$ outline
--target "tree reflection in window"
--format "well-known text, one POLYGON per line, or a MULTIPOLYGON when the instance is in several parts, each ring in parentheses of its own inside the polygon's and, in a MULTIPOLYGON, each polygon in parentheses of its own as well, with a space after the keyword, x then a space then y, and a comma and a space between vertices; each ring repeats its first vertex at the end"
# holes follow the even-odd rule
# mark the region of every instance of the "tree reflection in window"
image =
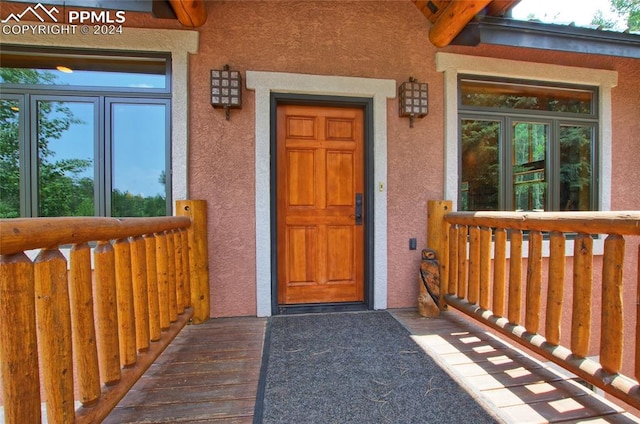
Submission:
POLYGON ((592 158, 594 131, 592 126, 566 125, 561 125, 559 137, 560 143, 560 209, 567 211, 587 211, 591 209, 592 177, 592 158))
POLYGON ((557 210, 594 210, 597 204, 597 188, 595 182, 598 123, 597 106, 597 91, 596 87, 570 86, 553 86, 545 82, 529 82, 510 80, 496 80, 464 76, 459 79, 460 161, 459 210, 507 210, 530 211, 557 210))
MULTIPOLYGON (((110 146, 105 135, 110 125, 110 114, 99 115, 97 106, 111 98, 104 91, 81 96, 75 91, 68 91, 64 85, 56 84, 57 75, 52 71, 23 68, 0 68, 0 82, 10 88, 3 90, 0 106, 0 218, 12 218, 22 216, 89 216, 93 215, 132 216, 159 216, 168 214, 167 199, 165 151, 168 139, 168 131, 163 131, 160 137, 155 138, 153 147, 134 145, 130 153, 134 159, 144 154, 160 158, 160 163, 151 170, 138 170, 138 175, 154 172, 153 181, 161 188, 148 194, 137 187, 135 193, 128 192, 128 187, 114 191, 114 205, 127 204, 126 210, 110 210, 107 200, 114 166, 120 165, 109 159, 110 146), (38 90, 42 85, 56 86, 55 92, 38 90), (97 159, 106 156, 105 160, 97 159)), ((155 120, 146 115, 138 117, 144 125, 165 128, 169 118, 168 111, 155 120)), ((164 112, 168 101, 164 99, 153 99, 148 101, 159 103, 164 112)), ((136 104, 136 97, 124 99, 136 104)), ((119 175, 124 179, 127 171, 121 171, 119 175)), ((129 180, 141 180, 129 176, 129 180)))
POLYGON ((546 149, 549 131, 548 125, 536 123, 522 122, 513 122, 513 183, 514 209, 520 211, 537 210, 545 210, 546 188, 546 149))
POLYGON ((485 120, 471 120, 463 119, 461 124, 462 130, 462 148, 461 185, 462 189, 460 210, 499 210, 500 152, 499 143, 501 131, 501 122, 485 120))

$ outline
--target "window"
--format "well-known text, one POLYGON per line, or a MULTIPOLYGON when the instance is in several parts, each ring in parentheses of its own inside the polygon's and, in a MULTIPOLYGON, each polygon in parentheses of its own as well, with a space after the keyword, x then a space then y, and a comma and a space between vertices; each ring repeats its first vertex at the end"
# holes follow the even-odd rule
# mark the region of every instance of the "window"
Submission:
POLYGON ((585 211, 597 209, 597 138, 598 130, 597 89, 593 87, 573 86, 553 86, 549 84, 511 80, 499 80, 461 76, 458 80, 459 153, 460 167, 459 194, 458 198, 459 210, 574 211, 585 211))
POLYGON ((0 218, 24 216, 164 216, 171 210, 170 150, 171 94, 169 57, 160 55, 149 56, 87 52, 20 50, 4 45, 1 50, 0 93, 0 218))

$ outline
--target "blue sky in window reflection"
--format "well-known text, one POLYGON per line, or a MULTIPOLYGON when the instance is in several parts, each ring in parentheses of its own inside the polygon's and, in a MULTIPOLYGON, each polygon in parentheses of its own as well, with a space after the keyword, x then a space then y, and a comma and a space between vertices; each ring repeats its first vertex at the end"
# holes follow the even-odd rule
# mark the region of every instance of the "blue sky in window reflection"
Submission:
MULTIPOLYGON (((165 162, 165 148, 158 148, 159 140, 165 141, 164 105, 152 104, 122 104, 114 103, 112 112, 113 132, 113 188, 136 195, 146 196, 165 195, 165 187, 159 181, 165 162)), ((76 158, 93 160, 93 127, 94 123, 93 108, 82 102, 65 102, 79 122, 75 123, 66 131, 61 139, 53 141, 51 147, 58 159, 67 159, 76 158)), ((56 77, 54 84, 80 86, 159 88, 164 87, 164 76, 109 72, 79 71, 68 73, 53 71, 56 77)), ((76 175, 80 177, 94 178, 93 167, 76 175)))
MULTIPOLYGON (((109 72, 74 70, 71 74, 59 71, 54 71, 56 77, 55 84, 63 85, 80 86, 115 87, 144 88, 165 88, 166 80, 165 75, 158 75, 120 72, 109 72)), ((50 71, 40 70, 43 72, 52 72, 50 71)))

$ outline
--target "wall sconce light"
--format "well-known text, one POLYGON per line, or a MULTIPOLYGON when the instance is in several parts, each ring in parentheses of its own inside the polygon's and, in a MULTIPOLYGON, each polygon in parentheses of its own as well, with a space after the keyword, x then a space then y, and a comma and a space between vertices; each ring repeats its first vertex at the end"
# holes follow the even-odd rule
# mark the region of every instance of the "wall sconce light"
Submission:
POLYGON ((242 78, 239 71, 230 71, 229 65, 225 65, 223 70, 211 70, 211 103, 214 108, 224 108, 227 121, 230 117, 230 108, 242 108, 242 78))
POLYGON ((399 88, 399 115, 402 117, 409 117, 410 128, 413 128, 413 124, 416 117, 422 118, 428 114, 428 83, 420 83, 411 76, 408 81, 402 83, 399 88))

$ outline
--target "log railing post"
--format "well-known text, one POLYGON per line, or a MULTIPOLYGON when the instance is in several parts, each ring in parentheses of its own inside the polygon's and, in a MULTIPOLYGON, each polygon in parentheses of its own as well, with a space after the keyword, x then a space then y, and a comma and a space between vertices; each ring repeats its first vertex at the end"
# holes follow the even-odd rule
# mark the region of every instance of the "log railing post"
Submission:
POLYGON ((161 335, 160 322, 159 302, 158 297, 158 286, 156 252, 156 238, 154 234, 144 235, 146 263, 147 286, 148 300, 149 324, 149 337, 151 341, 155 341, 159 340, 161 335))
POLYGON ((112 385, 121 380, 120 358, 118 336, 118 324, 116 290, 115 271, 115 257, 113 247, 109 241, 99 241, 94 251, 95 283, 95 292, 96 302, 99 362, 100 375, 104 384, 112 385))
POLYGON ((592 293, 593 240, 588 234, 578 234, 574 241, 573 286, 573 302, 571 332, 571 351, 576 355, 580 357, 586 357, 589 351, 589 347, 591 327, 592 293))
POLYGON ((70 254, 70 277, 69 281, 71 304, 71 314, 73 333, 74 355, 76 364, 80 402, 84 405, 90 405, 97 401, 101 393, 101 388, 99 372, 94 313, 91 261, 91 249, 87 243, 73 245, 70 254))
POLYGON ((182 264, 182 241, 178 230, 174 230, 173 233, 175 256, 175 264, 176 286, 176 300, 177 314, 183 314, 185 307, 185 303, 184 299, 185 295, 184 288, 184 270, 182 264))
POLYGON ((468 264, 467 255, 467 244, 468 226, 458 226, 457 236, 458 235, 457 245, 458 249, 457 256, 457 264, 458 275, 457 273, 458 287, 457 296, 462 299, 468 296, 467 285, 468 264))
POLYGON ((191 307, 191 296, 190 273, 189 255, 188 240, 188 232, 184 228, 179 230, 182 249, 182 263, 184 283, 184 300, 183 298, 185 308, 191 307))
POLYGON ((34 271, 38 342, 43 373, 44 392, 47 405, 47 412, 48 422, 55 423, 73 422, 75 414, 74 399, 74 388, 70 308, 68 288, 67 262, 61 252, 57 249, 43 249, 37 257, 34 263, 34 271))
POLYGON ((525 327, 529 333, 538 333, 540 324, 541 302, 542 263, 542 235, 540 231, 530 231, 529 236, 529 251, 527 265, 526 303, 525 320, 525 327))
POLYGON ((479 285, 479 306, 483 309, 487 310, 490 309, 490 296, 491 292, 490 288, 491 280, 491 246, 492 230, 487 227, 480 227, 480 253, 479 274, 480 278, 479 285))
POLYGON ((468 292, 467 296, 469 303, 474 304, 478 303, 480 284, 480 228, 474 225, 469 227, 469 249, 468 272, 468 292))
POLYGON ((495 315, 501 317, 505 316, 505 299, 506 277, 506 230, 502 228, 497 228, 495 231, 495 243, 494 265, 493 288, 493 310, 495 315))
POLYGON ((560 344, 560 334, 562 311, 564 284, 566 256, 565 251, 566 239, 563 233, 553 231, 550 235, 550 247, 547 302, 545 322, 545 332, 547 341, 554 346, 560 344))
POLYGON ((605 371, 612 374, 618 373, 621 369, 623 341, 623 267, 625 247, 625 239, 619 235, 611 234, 605 239, 602 281, 602 300, 600 361, 605 371))
POLYGON ((169 261, 167 249, 167 236, 165 232, 156 234, 156 250, 157 272, 158 294, 160 327, 163 331, 170 327, 169 294, 169 261))
POLYGON ((11 255, 0 255, 0 314, 6 321, 9 316, 12 325, 0 325, 0 366, 2 370, 2 384, 5 420, 6 424, 41 423, 41 415, 40 380, 38 366, 38 350, 36 332, 35 292, 33 283, 34 273, 32 261, 21 251, 11 255))
POLYGON ((132 239, 131 246, 131 261, 132 275, 135 324, 136 346, 137 350, 142 352, 149 349, 150 336, 149 313, 149 301, 148 292, 146 251, 145 242, 142 236, 137 236, 132 239))
POLYGON ((509 233, 511 237, 510 242, 509 279, 508 300, 508 321, 512 324, 519 324, 521 319, 522 297, 522 247, 523 235, 521 230, 513 230, 509 233))
MULTIPOLYGON (((428 219, 427 228, 427 247, 435 251, 439 262, 440 272, 440 296, 438 304, 440 309, 445 308, 446 304, 444 299, 444 295, 447 290, 449 278, 449 249, 448 245, 449 237, 449 229, 450 225, 445 221, 444 216, 448 213, 452 211, 452 201, 429 200, 427 206, 427 215, 428 219)), ((426 289, 420 283, 420 296, 426 295, 426 289)))
POLYGON ((209 276, 208 253, 207 216, 206 202, 202 200, 178 200, 176 204, 177 215, 182 216, 188 216, 191 220, 191 224, 188 229, 190 278, 191 300, 191 305, 193 308, 193 314, 192 321, 196 324, 204 322, 208 320, 210 315, 210 297, 209 276))
POLYGON ((448 273, 448 294, 455 294, 457 291, 458 261, 457 257, 458 229, 458 225, 450 225, 449 238, 448 273))
POLYGON ((172 230, 166 232, 167 252, 168 257, 167 260, 168 282, 169 306, 169 314, 170 322, 175 322, 178 316, 177 295, 176 266, 176 252, 174 240, 174 231, 172 230))
POLYGON ((119 330, 119 341, 121 365, 125 367, 134 365, 137 359, 136 336, 135 319, 133 301, 133 290, 131 260, 131 251, 128 239, 119 239, 114 243, 116 276, 117 297, 117 306, 119 330))

